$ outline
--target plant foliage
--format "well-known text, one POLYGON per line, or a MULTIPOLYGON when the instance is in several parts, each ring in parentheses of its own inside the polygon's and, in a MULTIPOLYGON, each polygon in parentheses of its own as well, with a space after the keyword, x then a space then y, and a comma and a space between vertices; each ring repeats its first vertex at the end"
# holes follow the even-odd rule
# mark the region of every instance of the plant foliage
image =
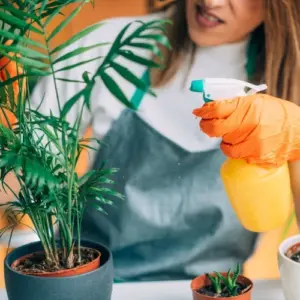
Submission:
MULTIPOLYGON (((84 212, 89 203, 100 212, 104 212, 103 205, 112 205, 115 199, 124 197, 113 189, 114 182, 112 178, 117 169, 106 169, 104 164, 100 169, 87 172, 83 177, 79 178, 75 170, 80 154, 84 150, 90 148, 86 140, 78 135, 84 108, 90 109, 90 97, 98 77, 114 96, 128 108, 137 109, 125 95, 118 83, 108 71, 112 69, 137 88, 154 95, 152 91, 128 67, 117 62, 118 57, 126 58, 129 63, 136 63, 147 68, 162 67, 162 47, 170 47, 169 42, 164 34, 167 21, 161 20, 131 23, 125 26, 110 46, 110 50, 105 57, 94 57, 84 61, 77 59, 75 64, 68 63, 69 60, 98 47, 103 47, 107 43, 100 43, 72 49, 72 45, 104 25, 100 23, 90 26, 58 45, 54 45, 53 40, 77 15, 84 5, 93 2, 85 0, 0 0, 0 61, 10 61, 23 68, 12 74, 8 69, 7 64, 0 66, 0 97, 1 111, 6 121, 12 113, 15 118, 15 123, 0 124, 0 180, 4 190, 12 190, 5 180, 8 173, 13 172, 20 185, 20 190, 15 195, 15 200, 4 204, 7 216, 11 219, 20 221, 25 214, 29 216, 44 248, 48 264, 60 264, 57 247, 64 248, 63 267, 70 268, 74 265, 74 251, 80 248, 81 225, 84 212), (31 78, 51 76, 55 83, 59 115, 55 116, 50 113, 46 115, 39 112, 38 108, 32 108, 30 104, 30 92, 28 82, 31 78), (82 74, 83 88, 71 98, 62 103, 58 97, 57 80, 64 80, 67 85, 69 80, 58 77, 61 71, 74 69, 92 61, 98 61, 98 68, 94 74, 89 74, 88 70, 82 74), (67 115, 74 105, 80 105, 80 112, 74 124, 67 123, 67 115), (50 25, 55 17, 64 17, 62 21, 53 29, 50 25), (73 10, 68 15, 64 15, 64 9, 71 4, 73 10), (147 56, 141 56, 139 50, 147 51, 147 56), (33 33, 39 36, 38 40, 32 37, 33 33), (59 243, 56 242, 58 232, 59 243), (74 239, 77 235, 76 244, 74 239)), ((1 230, 0 235, 15 226, 11 224, 1 230)))

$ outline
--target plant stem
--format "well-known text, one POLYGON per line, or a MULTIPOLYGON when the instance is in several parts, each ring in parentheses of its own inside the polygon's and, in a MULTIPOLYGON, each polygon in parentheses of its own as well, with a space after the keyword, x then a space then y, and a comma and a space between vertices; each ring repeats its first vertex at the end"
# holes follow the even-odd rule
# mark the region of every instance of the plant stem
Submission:
POLYGON ((66 257, 72 249, 72 234, 68 227, 67 223, 63 217, 62 217, 60 221, 59 222, 59 227, 61 228, 64 238, 64 246, 66 249, 66 253, 67 251, 66 257))
POLYGON ((43 248, 45 252, 45 255, 47 259, 50 259, 49 248, 48 250, 47 244, 45 240, 45 238, 43 234, 43 231, 40 226, 39 221, 40 220, 36 220, 35 215, 36 214, 32 213, 33 212, 29 213, 30 218, 33 223, 34 227, 35 227, 39 238, 41 242, 43 248))
POLYGON ((51 235, 52 248, 54 253, 55 260, 57 261, 57 262, 59 266, 59 258, 57 250, 55 235, 55 232, 54 231, 52 219, 50 214, 48 215, 47 226, 49 226, 50 231, 51 235))
POLYGON ((53 263, 57 264, 55 257, 53 253, 53 250, 51 246, 51 239, 49 236, 49 230, 47 227, 48 220, 47 215, 41 215, 41 214, 37 209, 37 214, 39 218, 39 222, 42 233, 43 231, 44 241, 47 249, 48 249, 46 257, 46 261, 50 262, 48 263, 53 263))
POLYGON ((50 65, 51 72, 54 84, 55 91, 57 103, 59 111, 60 114, 61 112, 61 108, 60 99, 58 91, 57 83, 56 81, 55 70, 54 70, 52 57, 50 53, 50 47, 47 37, 46 39, 46 34, 43 25, 43 29, 45 40, 45 42, 48 54, 48 57, 50 65))
POLYGON ((63 253, 62 252, 63 257, 63 261, 66 261, 67 258, 66 247, 64 234, 60 224, 59 223, 59 228, 60 240, 63 253))
POLYGON ((77 240, 78 256, 78 263, 81 263, 81 223, 82 225, 81 219, 78 212, 77 213, 77 240))
MULTIPOLYGON (((52 76, 54 83, 55 90, 59 112, 60 116, 61 114, 61 108, 58 90, 57 84, 54 67, 53 66, 53 62, 52 57, 50 53, 50 47, 45 30, 45 24, 43 24, 42 28, 43 30, 47 52, 51 69, 52 76)), ((64 231, 66 239, 66 243, 64 243, 67 248, 67 252, 72 251, 72 238, 73 234, 72 228, 71 219, 70 217, 68 218, 69 222, 67 227, 64 223, 62 229, 64 231)), ((65 162, 65 167, 67 171, 68 169, 68 152, 66 142, 66 135, 65 130, 64 119, 59 121, 61 121, 62 130, 61 134, 62 144, 63 151, 62 151, 65 162)), ((68 177, 67 179, 68 183, 69 196, 68 199, 68 214, 72 215, 71 214, 72 206, 72 199, 70 202, 70 195, 72 195, 72 181, 73 180, 68 177)))
MULTIPOLYGON (((70 224, 72 221, 72 207, 73 197, 75 198, 74 199, 76 211, 77 219, 76 217, 77 223, 78 223, 79 223, 79 218, 78 214, 79 206, 78 199, 77 195, 73 195, 73 188, 75 172, 76 164, 76 153, 78 149, 78 140, 81 121, 83 115, 84 105, 85 104, 82 104, 79 116, 74 126, 76 126, 75 133, 76 131, 76 141, 73 145, 71 156, 71 170, 70 179, 68 203, 68 215, 70 224)), ((78 242, 78 260, 81 261, 81 257, 80 246, 81 248, 80 239, 80 228, 78 228, 79 224, 78 224, 77 224, 77 234, 79 231, 78 242)))

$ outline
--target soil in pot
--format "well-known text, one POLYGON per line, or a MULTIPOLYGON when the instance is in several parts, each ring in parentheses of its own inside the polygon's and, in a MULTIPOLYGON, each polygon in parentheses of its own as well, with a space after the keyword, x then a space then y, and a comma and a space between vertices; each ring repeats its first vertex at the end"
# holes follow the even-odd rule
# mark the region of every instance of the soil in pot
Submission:
POLYGON ((44 252, 37 252, 24 256, 17 260, 12 263, 11 267, 18 272, 28 275, 34 275, 44 277, 54 277, 78 275, 86 273, 92 271, 100 266, 100 258, 101 254, 99 251, 89 248, 81 247, 81 262, 78 261, 78 254, 76 250, 74 252, 74 267, 70 269, 66 268, 63 263, 63 250, 58 250, 58 254, 60 262, 60 265, 46 263, 46 258, 44 252))
POLYGON ((291 247, 286 251, 285 255, 292 260, 298 263, 300 263, 300 243, 298 243, 296 244, 291 247))
MULTIPOLYGON (((198 293, 203 295, 215 298, 228 298, 232 297, 230 293, 226 289, 224 285, 222 288, 222 292, 218 294, 216 294, 212 285, 207 285, 209 286, 206 286, 197 290, 198 293)), ((251 286, 245 284, 239 283, 237 283, 238 287, 236 293, 237 291, 237 295, 235 296, 241 295, 247 292, 251 287, 251 286)))

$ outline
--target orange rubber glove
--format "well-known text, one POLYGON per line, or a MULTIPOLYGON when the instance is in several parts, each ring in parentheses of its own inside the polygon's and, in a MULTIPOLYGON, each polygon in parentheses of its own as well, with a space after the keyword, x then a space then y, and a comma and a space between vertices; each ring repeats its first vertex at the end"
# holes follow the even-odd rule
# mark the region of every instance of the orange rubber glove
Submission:
MULTIPOLYGON (((4 81, 7 80, 7 73, 9 74, 10 78, 17 76, 18 74, 22 74, 23 70, 19 65, 18 68, 16 62, 12 61, 11 61, 6 57, 1 57, 0 60, 0 81, 4 81)), ((16 122, 16 118, 14 114, 6 109, 0 109, 0 123, 7 127, 8 127, 8 123, 12 124, 16 122)), ((15 100, 17 99, 20 92, 19 89, 19 85, 18 81, 16 81, 12 83, 12 84, 15 100)), ((9 45, 13 42, 9 41, 5 44, 9 45)), ((25 83, 24 85, 24 91, 25 89, 25 83)))
POLYGON ((300 108, 296 104, 267 95, 261 94, 257 94, 249 96, 241 97, 220 101, 215 101, 207 103, 201 108, 193 110, 194 115, 201 117, 200 126, 204 133, 211 137, 222 137, 221 148, 225 155, 231 158, 238 159, 243 159, 248 162, 266 167, 279 166, 287 162, 300 159, 300 108))

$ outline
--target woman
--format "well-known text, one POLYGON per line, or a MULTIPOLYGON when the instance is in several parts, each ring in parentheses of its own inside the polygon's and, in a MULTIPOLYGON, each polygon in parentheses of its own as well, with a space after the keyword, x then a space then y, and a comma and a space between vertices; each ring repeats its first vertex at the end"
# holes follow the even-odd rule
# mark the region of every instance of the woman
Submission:
MULTIPOLYGON (((300 108, 277 98, 259 96, 249 97, 241 104, 238 98, 218 104, 206 105, 193 113, 202 117, 201 126, 205 132, 199 130, 196 119, 192 115, 192 110, 203 105, 199 96, 188 91, 191 80, 208 77, 227 77, 256 82, 267 81, 270 94, 296 102, 298 93, 297 83, 299 71, 297 64, 299 45, 300 11, 296 1, 268 0, 218 0, 212 1, 180 0, 175 2, 170 11, 138 18, 126 18, 111 20, 88 39, 84 39, 76 47, 88 44, 94 39, 104 41, 113 40, 126 23, 137 19, 148 20, 170 16, 174 23, 168 33, 173 45, 173 51, 167 54, 167 68, 160 72, 151 72, 133 64, 129 68, 152 85, 159 96, 155 99, 133 90, 124 82, 122 87, 140 107, 138 113, 126 110, 99 82, 93 94, 91 113, 84 112, 85 127, 91 124, 95 135, 103 139, 109 146, 100 149, 94 163, 95 169, 106 159, 111 166, 120 168, 116 188, 126 195, 126 201, 107 208, 108 215, 104 216, 92 210, 87 211, 84 224, 84 236, 107 244, 113 251, 116 277, 122 280, 154 280, 190 278, 204 272, 227 269, 245 261, 253 252, 257 235, 244 229, 238 222, 225 194, 219 175, 220 167, 225 158, 220 149, 220 139, 207 137, 223 137, 222 148, 230 157, 240 157, 260 163, 275 164, 278 154, 284 159, 293 160, 300 159, 297 148, 300 144, 300 108), (269 139, 267 128, 276 125, 282 128, 276 140, 269 139), (236 146, 232 137, 238 127, 241 131, 240 137, 245 137, 236 146), (266 160, 275 144, 280 149, 270 158, 266 160), (234 111, 243 118, 229 118, 234 111), (263 109, 273 112, 265 115, 263 109), (246 125, 248 119, 251 126, 246 125)), ((33 97, 37 102, 46 90, 46 98, 42 107, 46 111, 58 109, 51 100, 54 91, 51 79, 40 82, 33 97)), ((82 86, 78 83, 58 86, 60 98, 67 100, 82 86)), ((291 165, 296 207, 300 200, 300 193, 297 189, 299 167, 296 162, 291 165)), ((98 64, 91 64, 77 71, 79 78, 86 69, 93 73, 98 64)), ((67 71, 61 77, 75 79, 75 75, 67 71)), ((103 55, 103 50, 95 50, 95 56, 103 55)), ((74 109, 69 118, 74 120, 77 113, 74 109)))

